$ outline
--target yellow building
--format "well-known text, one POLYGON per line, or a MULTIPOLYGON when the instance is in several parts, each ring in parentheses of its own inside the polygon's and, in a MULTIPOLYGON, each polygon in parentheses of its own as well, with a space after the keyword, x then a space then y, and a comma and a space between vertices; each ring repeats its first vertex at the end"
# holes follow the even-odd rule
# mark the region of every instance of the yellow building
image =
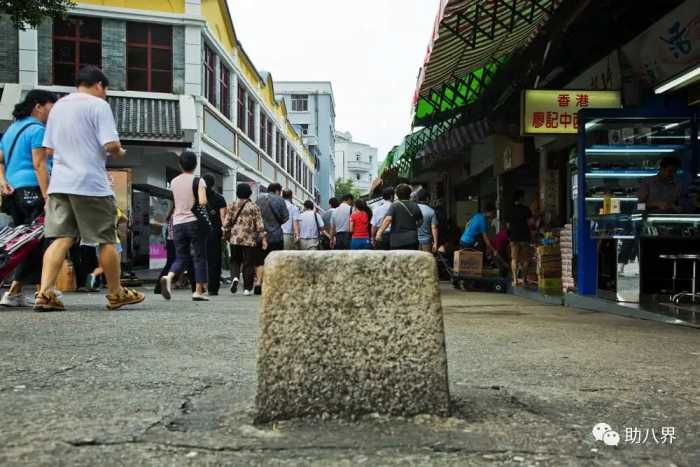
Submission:
POLYGON ((315 198, 316 162, 287 118, 284 102, 275 100, 273 77, 257 70, 237 38, 226 0, 77 0, 66 21, 46 22, 35 30, 17 31, 5 20, 0 22, 0 30, 8 38, 0 43, 0 55, 13 58, 0 71, 0 86, 4 87, 0 104, 0 125, 10 119, 8 111, 26 89, 39 87, 62 93, 72 92, 75 73, 82 65, 93 64, 102 68, 110 79, 109 101, 113 108, 121 137, 129 152, 126 160, 110 168, 128 173, 130 190, 125 194, 135 215, 151 219, 143 225, 135 227, 135 253, 145 264, 152 253, 153 225, 167 206, 169 182, 178 172, 177 155, 188 147, 201 155, 201 174, 212 174, 227 200, 232 201, 236 182, 249 182, 257 193, 275 181, 292 190, 297 201, 315 198))

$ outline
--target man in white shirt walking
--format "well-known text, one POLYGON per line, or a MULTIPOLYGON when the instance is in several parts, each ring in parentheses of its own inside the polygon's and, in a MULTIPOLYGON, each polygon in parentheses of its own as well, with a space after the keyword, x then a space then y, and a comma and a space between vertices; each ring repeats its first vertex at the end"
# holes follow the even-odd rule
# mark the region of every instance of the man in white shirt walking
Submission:
POLYGON ((282 226, 283 234, 284 250, 296 250, 299 239, 299 228, 298 219, 300 212, 298 208, 292 203, 293 198, 293 194, 291 190, 287 189, 282 192, 282 197, 289 213, 289 219, 282 226))
POLYGON ((324 221, 321 215, 317 213, 313 201, 307 200, 304 204, 305 210, 300 214, 298 218, 300 237, 300 250, 317 250, 321 248, 319 246, 321 235, 324 235, 324 221))
POLYGON ((43 146, 53 151, 53 169, 48 191, 45 230, 46 237, 54 240, 44 255, 41 287, 36 297, 34 309, 38 311, 63 311, 65 307, 54 291, 56 279, 68 251, 79 236, 84 243, 99 245, 99 262, 104 271, 108 289, 108 309, 115 310, 124 306, 142 302, 145 297, 142 293, 124 288, 120 284, 120 256, 117 249, 117 206, 106 168, 106 156, 121 158, 126 154, 120 142, 111 108, 105 99, 109 80, 99 68, 92 66, 85 66, 76 77, 77 92, 60 99, 55 105, 47 123, 43 146))
POLYGON ((381 242, 377 242, 375 237, 389 209, 394 202, 395 192, 394 187, 387 187, 382 190, 383 203, 373 210, 373 216, 371 220, 372 229, 371 238, 376 249, 381 250, 389 250, 389 238, 390 226, 383 236, 381 242))

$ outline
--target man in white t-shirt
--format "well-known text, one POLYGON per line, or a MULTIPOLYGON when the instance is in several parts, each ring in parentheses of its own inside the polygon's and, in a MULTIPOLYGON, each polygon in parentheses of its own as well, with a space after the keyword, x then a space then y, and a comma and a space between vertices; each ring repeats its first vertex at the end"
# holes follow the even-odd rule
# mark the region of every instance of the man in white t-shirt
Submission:
POLYGON ((377 242, 375 237, 389 209, 394 202, 395 192, 393 187, 387 187, 382 190, 382 195, 383 199, 382 204, 373 210, 373 216, 371 221, 372 229, 372 233, 371 238, 376 249, 383 250, 389 250, 389 239, 390 225, 389 227, 383 236, 381 242, 377 242))
POLYGON ((54 292, 56 279, 68 251, 79 236, 83 243, 99 245, 99 262, 104 271, 108 289, 108 309, 115 310, 124 306, 142 302, 145 297, 142 293, 124 288, 120 284, 120 256, 116 247, 117 237, 117 206, 107 173, 106 162, 107 155, 117 158, 124 158, 125 152, 121 145, 111 109, 105 99, 109 80, 98 67, 86 66, 80 70, 76 77, 77 92, 60 99, 55 105, 48 119, 43 146, 53 153, 53 168, 48 190, 45 227, 45 238, 55 239, 44 255, 41 287, 36 297, 34 309, 38 311, 63 311, 65 307, 54 292))
POLYGON ((320 247, 319 243, 321 235, 325 234, 323 229, 325 225, 324 221, 321 215, 317 213, 313 201, 307 200, 304 204, 305 209, 298 217, 300 241, 300 250, 318 250, 320 247))
POLYGON ((298 217, 300 213, 299 209, 292 203, 293 198, 293 194, 291 190, 287 189, 282 192, 282 197, 289 213, 289 219, 282 225, 284 248, 284 250, 293 250, 297 249, 297 244, 299 240, 299 232, 298 217))

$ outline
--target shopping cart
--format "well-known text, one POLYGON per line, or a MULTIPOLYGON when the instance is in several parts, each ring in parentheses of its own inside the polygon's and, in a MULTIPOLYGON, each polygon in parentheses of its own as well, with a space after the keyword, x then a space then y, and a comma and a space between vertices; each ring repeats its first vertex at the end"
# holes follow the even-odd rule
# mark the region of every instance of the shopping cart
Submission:
POLYGON ((0 230, 0 281, 5 281, 22 261, 35 249, 39 247, 44 237, 44 232, 43 217, 29 225, 22 225, 15 227, 5 227, 0 230))

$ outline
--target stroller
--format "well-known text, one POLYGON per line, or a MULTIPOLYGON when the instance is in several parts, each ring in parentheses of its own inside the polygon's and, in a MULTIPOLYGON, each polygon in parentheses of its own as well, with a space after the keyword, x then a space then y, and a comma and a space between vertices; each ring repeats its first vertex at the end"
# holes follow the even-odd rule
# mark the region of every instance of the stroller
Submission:
POLYGON ((22 225, 15 227, 5 227, 0 230, 0 280, 4 281, 8 279, 17 266, 35 249, 40 245, 44 235, 43 217, 33 223, 29 225, 22 225))

